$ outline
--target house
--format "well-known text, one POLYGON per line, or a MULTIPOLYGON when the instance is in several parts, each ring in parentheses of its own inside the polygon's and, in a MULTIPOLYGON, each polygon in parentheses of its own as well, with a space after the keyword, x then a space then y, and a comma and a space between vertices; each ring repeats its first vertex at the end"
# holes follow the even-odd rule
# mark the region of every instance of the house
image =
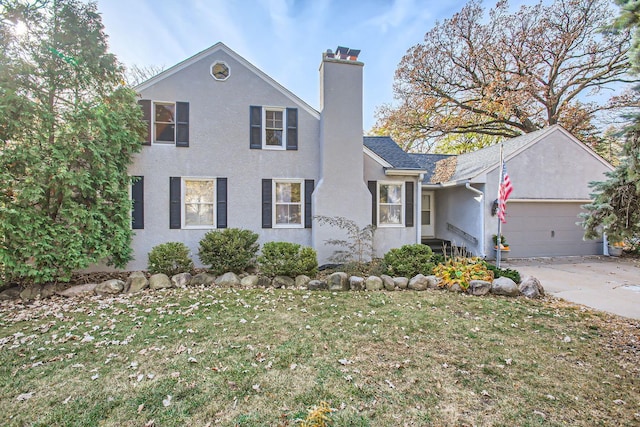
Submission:
MULTIPOLYGON (((605 172, 613 170, 611 165, 558 124, 550 127, 507 140, 502 144, 504 160, 514 189, 507 203, 507 222, 502 225, 502 232, 510 246, 510 257, 534 257, 602 254, 602 241, 583 240, 583 229, 576 224, 583 205, 590 202, 589 182, 605 180, 605 172)), ((492 238, 497 232, 496 202, 500 177, 500 145, 495 145, 471 153, 455 156, 420 154, 410 155, 417 163, 431 172, 425 176, 422 185, 422 236, 426 239, 435 237, 453 242, 482 257, 492 258, 496 256, 492 238)))
MULTIPOLYGON (((392 248, 434 237, 457 243, 477 255, 491 256, 491 236, 497 224, 490 210, 497 191, 498 161, 496 146, 462 156, 412 155, 405 153, 389 137, 362 137, 363 63, 358 60, 359 51, 341 47, 323 53, 320 68, 320 108, 319 112, 220 42, 139 85, 140 103, 149 130, 142 151, 136 155, 128 172, 137 178, 131 188, 134 259, 126 269, 146 269, 148 252, 156 245, 171 241, 182 241, 197 255, 199 241, 208 231, 233 227, 253 230, 260 235, 260 244, 269 241, 288 241, 316 248, 320 264, 325 263, 336 248, 326 244, 327 239, 341 238, 341 230, 317 223, 314 216, 345 217, 362 226, 376 224, 375 250, 378 257, 392 248)), ((588 181, 600 179, 610 166, 560 127, 554 127, 505 142, 506 159, 515 189, 508 206, 508 222, 503 229, 513 247, 513 254, 533 255, 597 253, 597 243, 577 243, 577 232, 574 228, 570 243, 565 243, 565 230, 555 223, 563 218, 575 225, 579 205, 588 201, 588 181), (541 228, 530 228, 533 216, 541 228)))
POLYGON ((253 230, 259 234, 261 243, 269 241, 287 241, 315 247, 321 264, 337 249, 324 243, 327 239, 340 237, 341 231, 313 220, 314 216, 345 217, 363 227, 375 220, 378 226, 377 253, 381 255, 388 249, 421 240, 419 224, 415 220, 419 213, 421 168, 411 160, 395 165, 384 162, 363 145, 362 94, 363 63, 357 60, 359 51, 343 48, 323 53, 320 68, 320 111, 316 110, 220 42, 137 86, 144 118, 148 125, 148 135, 141 152, 136 155, 129 171, 137 179, 132 186, 133 212, 132 217, 134 258, 127 269, 146 269, 147 255, 154 246, 169 241, 185 242, 196 255, 199 241, 210 230, 234 227, 253 230))

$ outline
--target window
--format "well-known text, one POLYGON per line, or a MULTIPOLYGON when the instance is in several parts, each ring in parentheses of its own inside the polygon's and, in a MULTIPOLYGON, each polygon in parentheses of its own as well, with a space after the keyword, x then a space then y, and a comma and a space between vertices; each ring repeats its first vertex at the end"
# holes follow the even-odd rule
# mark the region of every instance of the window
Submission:
POLYGON ((211 67, 211 74, 214 79, 220 81, 225 81, 229 76, 230 72, 229 67, 225 62, 221 61, 216 61, 211 67))
POLYGON ((284 125, 283 111, 279 110, 263 109, 264 113, 265 123, 263 140, 265 141, 265 145, 270 148, 283 148, 283 136, 284 130, 283 123, 284 125))
POLYGON ((379 183, 378 188, 379 211, 378 225, 382 226, 403 225, 403 183, 379 183))
POLYGON ((175 129, 176 125, 175 118, 176 109, 174 103, 164 103, 154 102, 154 134, 155 136, 154 143, 175 143, 175 129))
POLYGON ((170 201, 169 212, 169 229, 189 228, 194 229, 227 228, 227 178, 223 177, 212 178, 206 177, 170 177, 169 196, 170 201))
POLYGON ((214 217, 215 199, 215 179, 197 179, 185 178, 183 181, 183 196, 184 228, 189 228, 193 227, 202 228, 213 228, 215 225, 214 217))
POLYGON ((273 180, 273 209, 274 227, 303 227, 302 219, 304 202, 303 197, 303 182, 300 180, 273 180))
POLYGON ((189 102, 164 102, 147 100, 143 99, 138 101, 143 113, 143 120, 147 127, 142 145, 149 145, 156 144, 159 145, 174 145, 177 147, 189 147, 189 102))
POLYGON ((267 107, 255 106, 250 106, 250 149, 298 150, 298 117, 296 108, 267 107))

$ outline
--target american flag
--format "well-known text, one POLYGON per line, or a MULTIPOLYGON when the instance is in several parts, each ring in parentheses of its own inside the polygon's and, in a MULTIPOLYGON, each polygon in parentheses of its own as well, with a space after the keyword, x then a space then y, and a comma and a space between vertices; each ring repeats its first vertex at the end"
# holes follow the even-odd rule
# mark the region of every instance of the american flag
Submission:
POLYGON ((503 179, 499 186, 498 205, 498 217, 502 223, 506 223, 505 214, 506 216, 506 203, 513 189, 506 167, 506 163, 503 161, 503 168, 502 173, 503 179))

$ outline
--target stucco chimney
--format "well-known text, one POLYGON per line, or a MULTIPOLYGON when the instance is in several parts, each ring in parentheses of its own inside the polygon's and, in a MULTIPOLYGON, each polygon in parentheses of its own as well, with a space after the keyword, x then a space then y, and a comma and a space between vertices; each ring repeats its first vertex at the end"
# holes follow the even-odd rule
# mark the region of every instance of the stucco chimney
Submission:
MULTIPOLYGON (((321 162, 320 179, 313 194, 314 215, 320 215, 332 217, 340 216, 354 221, 362 228, 371 222, 371 195, 364 181, 363 126, 363 63, 356 60, 360 51, 342 47, 338 47, 335 54, 329 50, 324 53, 320 69, 320 144, 321 162)), ((319 224, 315 220, 312 231, 313 245, 317 251, 320 264, 326 263, 329 256, 337 249, 324 243, 328 239, 342 238, 339 229, 319 224)))

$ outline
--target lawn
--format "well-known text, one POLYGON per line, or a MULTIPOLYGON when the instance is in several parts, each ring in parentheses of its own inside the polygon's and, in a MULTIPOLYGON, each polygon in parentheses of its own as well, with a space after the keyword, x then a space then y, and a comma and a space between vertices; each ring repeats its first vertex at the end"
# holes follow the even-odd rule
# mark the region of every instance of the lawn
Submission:
POLYGON ((550 299, 533 301, 522 298, 476 297, 441 291, 410 292, 313 292, 292 290, 188 288, 104 298, 67 299, 55 298, 26 305, 2 301, 0 308, 0 426, 178 426, 297 426, 313 407, 325 402, 334 410, 330 415, 332 426, 611 426, 640 425, 640 324, 550 299))

